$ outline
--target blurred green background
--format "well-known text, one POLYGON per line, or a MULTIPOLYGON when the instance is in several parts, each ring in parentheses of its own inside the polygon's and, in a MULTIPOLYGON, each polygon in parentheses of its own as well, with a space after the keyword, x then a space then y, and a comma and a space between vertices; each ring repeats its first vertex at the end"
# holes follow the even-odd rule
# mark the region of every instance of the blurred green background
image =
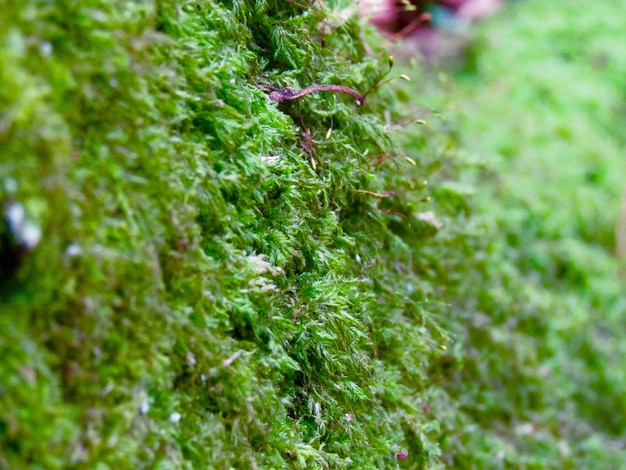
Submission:
MULTIPOLYGON (((406 102, 435 108, 443 118, 428 118, 427 141, 440 143, 434 150, 433 161, 444 155, 433 182, 438 210, 465 217, 467 230, 450 229, 448 246, 471 245, 453 265, 469 270, 450 295, 455 298, 450 310, 455 318, 452 329, 463 344, 462 367, 446 385, 457 409, 468 418, 460 429, 454 412, 446 442, 449 468, 624 468, 626 452, 626 297, 616 255, 616 234, 626 179, 626 1, 579 2, 534 0, 508 3, 498 14, 476 25, 454 59, 426 66, 408 53, 406 72, 421 70, 413 76, 418 85, 406 88, 406 102), (468 197, 470 207, 449 209, 447 188, 468 197)), ((397 46, 399 54, 406 55, 410 42, 397 46)), ((418 147, 420 140, 408 136, 408 145, 418 147)))

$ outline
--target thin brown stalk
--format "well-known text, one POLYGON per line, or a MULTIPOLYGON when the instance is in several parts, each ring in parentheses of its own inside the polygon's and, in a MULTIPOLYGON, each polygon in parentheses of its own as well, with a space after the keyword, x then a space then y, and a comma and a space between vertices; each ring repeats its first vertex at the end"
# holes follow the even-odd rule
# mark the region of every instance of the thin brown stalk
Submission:
POLYGON ((355 90, 346 86, 329 84, 323 84, 319 85, 314 85, 303 88, 299 90, 295 90, 289 86, 282 89, 268 85, 263 85, 267 89, 272 90, 269 96, 270 99, 279 103, 286 101, 295 100, 306 95, 319 92, 326 92, 343 93, 348 94, 354 97, 359 105, 363 105, 366 97, 355 90))

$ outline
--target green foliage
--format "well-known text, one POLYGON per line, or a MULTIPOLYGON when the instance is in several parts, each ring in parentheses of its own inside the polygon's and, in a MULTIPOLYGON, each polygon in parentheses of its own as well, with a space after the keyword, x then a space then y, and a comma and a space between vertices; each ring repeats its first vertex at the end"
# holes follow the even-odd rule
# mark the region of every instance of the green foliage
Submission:
POLYGON ((0 313, 0 442, 2 467, 87 468, 394 468, 398 451, 411 447, 407 464, 416 469, 430 463, 438 453, 436 422, 418 412, 427 383, 427 368, 444 342, 420 297, 412 294, 406 284, 417 278, 398 266, 410 266, 411 248, 431 236, 397 217, 417 209, 408 188, 397 192, 394 215, 389 215, 376 195, 390 189, 390 175, 371 165, 373 156, 395 151, 380 119, 392 96, 372 98, 362 110, 347 97, 320 93, 279 106, 269 100, 260 84, 301 87, 316 83, 336 83, 368 91, 386 71, 387 58, 367 59, 354 10, 305 8, 283 1, 253 2, 45 2, 33 0, 3 6, 0 24, 1 174, 3 208, 24 207, 28 222, 42 231, 41 241, 33 250, 25 246, 9 223, 2 229, 2 257, 13 261, 2 273, 2 309, 0 313), (392 222, 404 232, 400 236, 388 231, 392 222))
POLYGON ((416 80, 400 89, 395 81, 369 95, 363 107, 344 94, 317 93, 277 105, 262 86, 301 88, 320 83, 345 85, 367 94, 388 70, 388 57, 371 27, 364 26, 349 2, 307 5, 281 0, 63 2, 28 0, 0 4, 0 195, 4 219, 0 231, 0 468, 620 468, 625 442, 624 363, 624 297, 612 256, 614 224, 622 191, 625 55, 620 39, 626 15, 614 14, 624 2, 598 1, 582 12, 577 2, 520 2, 484 29, 466 66, 450 75, 417 67, 406 72, 416 80), (395 124, 418 118, 427 120, 425 128, 395 124), (424 107, 442 108, 445 121, 424 107))
POLYGON ((434 208, 447 227, 419 253, 441 298, 451 302, 445 326, 457 336, 462 367, 442 383, 450 395, 443 401, 434 400, 430 407, 441 423, 443 460, 452 468, 621 468, 626 444, 626 413, 624 364, 624 290, 613 255, 615 223, 622 197, 624 148, 623 77, 626 70, 626 56, 618 33, 626 27, 624 2, 597 2, 586 6, 565 1, 550 2, 530 1, 512 5, 483 29, 467 64, 444 73, 438 70, 421 79, 422 103, 438 108, 449 119, 421 136, 407 135, 407 145, 423 146, 424 140, 445 150, 430 158, 439 168, 432 177, 434 208))

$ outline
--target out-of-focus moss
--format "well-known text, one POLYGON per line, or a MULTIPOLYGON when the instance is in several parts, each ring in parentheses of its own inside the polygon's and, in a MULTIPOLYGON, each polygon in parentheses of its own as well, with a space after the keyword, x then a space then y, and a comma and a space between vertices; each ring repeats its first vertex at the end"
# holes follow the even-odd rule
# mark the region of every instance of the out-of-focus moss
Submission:
POLYGON ((431 157, 438 170, 431 176, 435 211, 448 225, 420 254, 421 261, 433 272, 438 295, 449 301, 445 326, 454 332, 463 366, 440 382, 450 395, 442 402, 432 399, 430 408, 442 426, 442 460, 451 468, 618 468, 623 466, 626 430, 625 376, 622 365, 626 359, 623 340, 625 293, 613 254, 615 224, 624 188, 624 79, 626 54, 620 32, 626 28, 625 2, 600 1, 582 5, 571 2, 530 0, 510 3, 500 15, 479 28, 474 53, 464 65, 436 70, 420 80, 422 104, 436 107, 448 120, 420 135, 408 134, 407 145, 434 145, 448 150, 431 157), (456 214, 454 222, 447 222, 446 214, 456 214))

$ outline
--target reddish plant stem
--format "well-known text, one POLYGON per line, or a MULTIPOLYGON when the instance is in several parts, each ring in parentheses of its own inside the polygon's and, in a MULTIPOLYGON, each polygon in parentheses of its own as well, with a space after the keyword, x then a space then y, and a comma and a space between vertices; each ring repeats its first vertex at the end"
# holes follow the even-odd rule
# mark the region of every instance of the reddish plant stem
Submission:
POLYGON ((359 105, 363 105, 365 101, 366 97, 355 90, 346 86, 329 84, 323 84, 321 85, 314 85, 297 90, 290 87, 286 87, 282 89, 268 85, 262 85, 267 89, 272 90, 269 96, 270 99, 279 103, 284 101, 295 100, 306 95, 319 92, 324 92, 345 93, 354 97, 359 105))

